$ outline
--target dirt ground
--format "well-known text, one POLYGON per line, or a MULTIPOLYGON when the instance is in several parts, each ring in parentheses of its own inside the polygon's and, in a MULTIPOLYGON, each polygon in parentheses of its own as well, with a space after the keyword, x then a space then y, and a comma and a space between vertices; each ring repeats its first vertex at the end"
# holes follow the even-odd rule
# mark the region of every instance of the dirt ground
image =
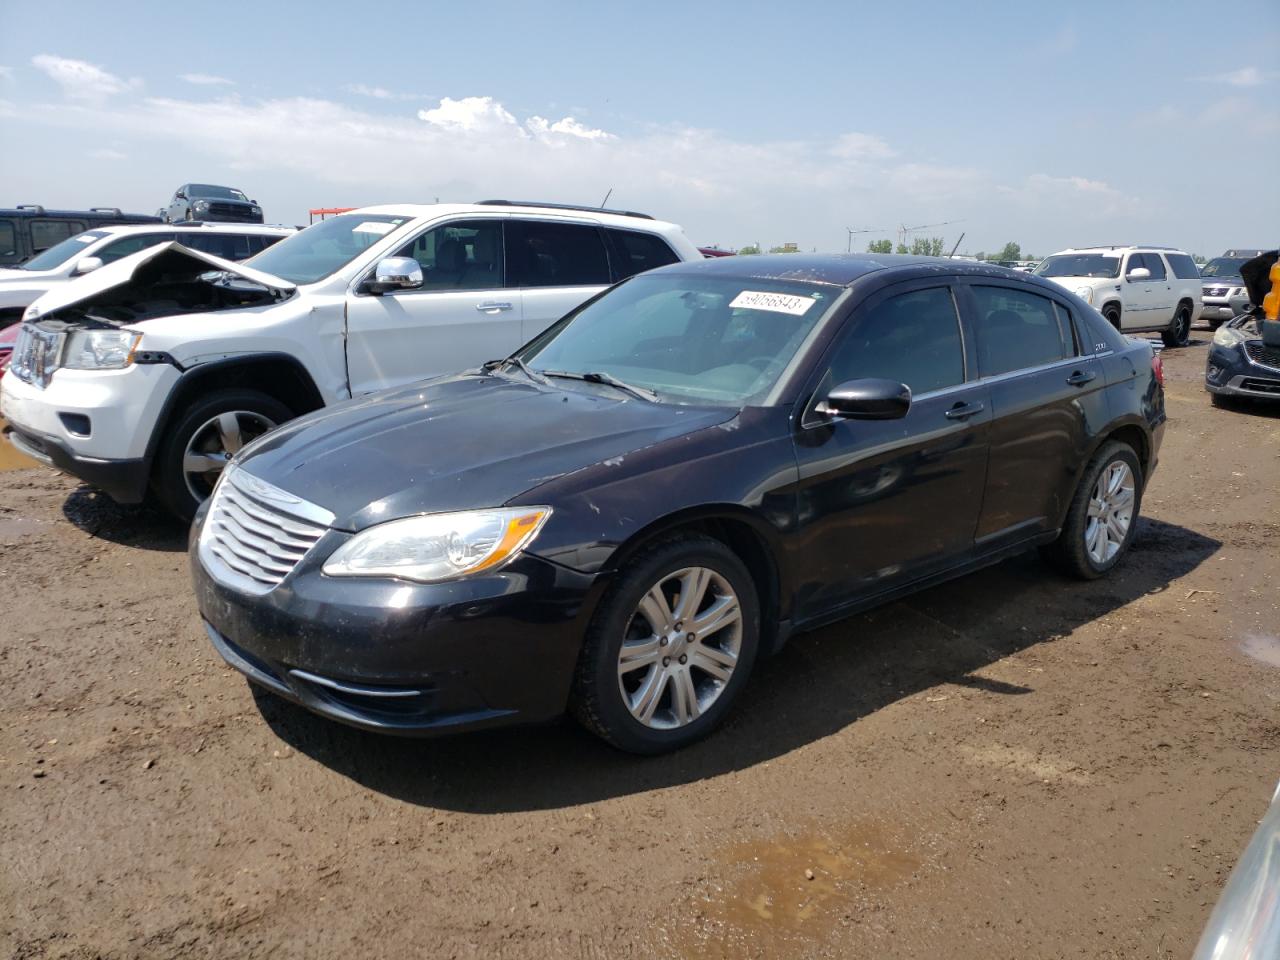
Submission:
POLYGON ((1166 353, 1170 422, 1135 551, 1112 577, 1090 584, 1063 581, 1031 554, 804 637, 760 669, 727 729, 677 756, 643 760, 615 753, 570 724, 430 742, 387 739, 346 729, 254 691, 209 648, 190 597, 182 532, 154 513, 116 507, 64 476, 7 462, 0 493, 0 956, 16 958, 505 957, 639 958, 868 957, 1028 958, 1042 957, 1162 958, 1187 956, 1280 775, 1280 411, 1213 409, 1201 386, 1207 333, 1190 348, 1166 353))

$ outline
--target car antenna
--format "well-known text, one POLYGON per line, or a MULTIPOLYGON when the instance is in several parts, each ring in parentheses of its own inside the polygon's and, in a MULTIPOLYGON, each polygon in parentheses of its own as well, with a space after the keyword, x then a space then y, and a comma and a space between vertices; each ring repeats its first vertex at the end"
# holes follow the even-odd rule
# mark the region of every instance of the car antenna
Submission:
POLYGON ((948 257, 949 259, 954 257, 959 246, 965 236, 965 232, 963 230, 961 234, 948 257))
POLYGON ((612 193, 612 187, 610 187, 604 199, 600 205, 600 208, 603 209, 606 205, 612 193))

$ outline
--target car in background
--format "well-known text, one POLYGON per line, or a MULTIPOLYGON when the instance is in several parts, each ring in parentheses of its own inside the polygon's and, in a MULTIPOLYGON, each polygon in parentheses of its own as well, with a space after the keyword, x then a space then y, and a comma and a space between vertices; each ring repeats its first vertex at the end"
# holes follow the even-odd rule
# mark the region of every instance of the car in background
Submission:
POLYGON ((256 684, 324 716, 371 730, 420 735, 551 719, 569 709, 592 731, 627 752, 656 753, 684 746, 713 731, 741 694, 757 657, 777 650, 787 637, 1039 546, 1064 573, 1087 580, 1104 576, 1121 563, 1135 536, 1144 488, 1158 460, 1166 416, 1159 360, 1149 342, 1123 337, 1072 293, 1023 273, 929 257, 790 254, 701 259, 634 276, 580 307, 503 361, 334 406, 268 434, 234 459, 192 528, 189 551, 199 609, 214 649, 256 684))
MULTIPOLYGON (((1280 322, 1265 320, 1262 306, 1252 306, 1249 312, 1226 322, 1215 331, 1206 362, 1205 386, 1216 406, 1225 405, 1232 397, 1280 401, 1280 335, 1280 322)), ((1270 290, 1272 298, 1280 298, 1280 278, 1271 275, 1280 271, 1276 265, 1280 252, 1272 250, 1250 259, 1240 266, 1241 278, 1252 304, 1262 305, 1270 290)))
POLYGON ((238 261, 255 255, 281 239, 295 232, 295 228, 254 225, 189 224, 166 226, 158 223, 153 225, 107 227, 86 231, 66 239, 22 264, 10 269, 0 269, 0 327, 19 321, 28 306, 49 290, 140 250, 175 240, 189 247, 229 260, 238 261))
POLYGON ((96 207, 86 211, 47 209, 40 205, 21 205, 11 209, 0 209, 0 268, 17 265, 70 237, 89 229, 124 224, 160 223, 161 219, 155 216, 125 213, 118 208, 96 207))
POLYGON ((726 250, 716 247, 699 247, 699 252, 706 258, 710 259, 714 258, 731 256, 735 255, 735 251, 726 250))
POLYGON ((1252 304, 1239 270, 1245 262, 1264 253, 1262 249, 1231 249, 1200 267, 1203 291, 1202 295, 1203 305, 1202 319, 1208 322, 1210 329, 1216 331, 1224 322, 1247 312, 1252 304))
POLYGON ((474 204, 396 204, 364 208, 318 221, 240 265, 170 243, 142 251, 50 291, 30 306, 1 395, 11 438, 24 452, 86 480, 122 503, 139 503, 153 491, 174 515, 189 519, 232 454, 249 440, 294 417, 334 402, 502 358, 612 283, 660 265, 703 258, 678 226, 635 213, 489 200, 474 204))
POLYGON ((191 221, 250 223, 264 223, 262 208, 242 191, 231 187, 210 184, 190 183, 183 185, 176 190, 166 210, 166 220, 171 223, 191 221))
POLYGON ((1191 326, 1199 317, 1202 307, 1202 285, 1198 268, 1191 256, 1175 248, 1144 245, 1110 245, 1067 249, 1044 259, 1033 272, 1062 286, 1092 305, 1118 330, 1124 333, 1159 332, 1166 347, 1178 347, 1188 344, 1191 326))

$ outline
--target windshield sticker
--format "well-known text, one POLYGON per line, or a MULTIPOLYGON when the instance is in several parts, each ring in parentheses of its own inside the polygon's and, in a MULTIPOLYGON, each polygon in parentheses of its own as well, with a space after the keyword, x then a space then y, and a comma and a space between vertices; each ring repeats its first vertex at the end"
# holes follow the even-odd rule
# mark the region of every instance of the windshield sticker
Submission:
POLYGON ((84 243, 90 243, 99 238, 98 237, 90 236, 78 236, 74 238, 77 242, 84 243))
POLYGON ((730 304, 731 308, 751 309, 783 313, 796 316, 803 316, 816 300, 808 297, 758 291, 743 291, 737 295, 730 304))
POLYGON ((369 233, 381 236, 385 235, 394 230, 397 224, 375 221, 364 221, 352 227, 352 231, 358 233, 369 233))

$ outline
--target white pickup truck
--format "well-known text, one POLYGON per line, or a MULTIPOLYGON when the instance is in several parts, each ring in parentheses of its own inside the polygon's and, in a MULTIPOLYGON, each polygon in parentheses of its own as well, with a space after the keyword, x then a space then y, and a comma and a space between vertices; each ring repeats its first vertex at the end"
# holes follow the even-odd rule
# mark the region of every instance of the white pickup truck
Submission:
POLYGON ((436 375, 457 372, 506 355, 609 284, 654 267, 702 256, 678 227, 637 213, 489 200, 477 204, 389 205, 364 208, 317 223, 239 264, 169 243, 125 257, 47 293, 27 309, 8 373, 0 382, 0 414, 8 421, 10 439, 23 453, 78 476, 123 503, 140 503, 152 492, 174 514, 188 519, 210 491, 227 460, 244 444, 290 418, 341 400, 436 375))

